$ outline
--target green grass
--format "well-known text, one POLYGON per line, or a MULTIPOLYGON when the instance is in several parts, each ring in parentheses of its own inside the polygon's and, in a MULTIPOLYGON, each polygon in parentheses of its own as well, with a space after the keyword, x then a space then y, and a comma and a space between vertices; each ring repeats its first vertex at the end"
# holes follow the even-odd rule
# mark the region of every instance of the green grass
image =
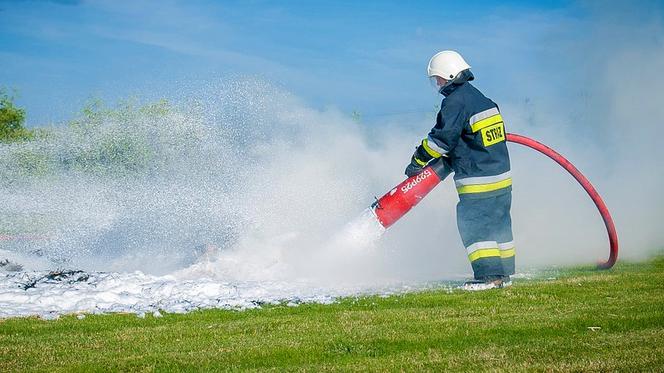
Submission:
POLYGON ((206 310, 183 315, 168 314, 161 318, 140 319, 132 315, 98 315, 79 320, 71 315, 52 322, 35 319, 11 319, 0 321, 0 371, 89 371, 128 370, 151 371, 212 370, 267 370, 450 371, 664 371, 664 257, 645 263, 620 264, 613 270, 601 272, 583 268, 565 271, 557 281, 525 280, 508 289, 474 293, 433 291, 381 298, 346 299, 331 305, 272 306, 246 311, 206 310))

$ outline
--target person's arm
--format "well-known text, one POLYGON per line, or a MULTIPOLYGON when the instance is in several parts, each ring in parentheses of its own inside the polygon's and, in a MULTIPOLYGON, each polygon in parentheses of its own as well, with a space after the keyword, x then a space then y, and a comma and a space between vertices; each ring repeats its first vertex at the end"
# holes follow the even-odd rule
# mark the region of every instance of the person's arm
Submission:
POLYGON ((462 108, 458 105, 448 105, 442 106, 437 116, 436 124, 429 133, 427 139, 428 146, 433 149, 439 154, 444 155, 453 150, 457 145, 460 139, 461 134, 465 124, 462 108))
POLYGON ((437 116, 436 123, 427 136, 416 149, 405 172, 408 177, 416 175, 432 160, 444 156, 455 148, 458 142, 465 123, 463 117, 461 108, 454 105, 447 105, 443 104, 437 116))

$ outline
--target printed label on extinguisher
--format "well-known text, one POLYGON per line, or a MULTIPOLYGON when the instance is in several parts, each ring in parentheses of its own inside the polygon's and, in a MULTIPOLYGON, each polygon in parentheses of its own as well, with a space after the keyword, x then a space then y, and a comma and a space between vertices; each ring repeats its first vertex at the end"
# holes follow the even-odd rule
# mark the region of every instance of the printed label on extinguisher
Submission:
POLYGON ((432 173, 429 168, 424 170, 424 171, 417 175, 414 179, 403 186, 401 187, 401 191, 405 194, 421 182, 427 178, 432 175, 432 173))

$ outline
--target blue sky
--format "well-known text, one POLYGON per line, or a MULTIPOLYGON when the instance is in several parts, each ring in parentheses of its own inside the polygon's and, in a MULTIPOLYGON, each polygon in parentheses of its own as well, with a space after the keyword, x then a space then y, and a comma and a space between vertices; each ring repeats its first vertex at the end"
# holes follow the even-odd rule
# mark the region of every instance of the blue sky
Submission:
POLYGON ((535 95, 565 92, 569 76, 582 76, 587 70, 579 56, 598 23, 627 10, 633 19, 645 17, 661 19, 662 6, 654 2, 622 2, 605 12, 607 2, 536 1, 532 2, 502 1, 189 1, 0 1, 0 86, 18 89, 18 102, 27 109, 29 125, 61 122, 72 116, 89 97, 98 97, 111 101, 137 95, 146 99, 177 97, 184 88, 218 79, 239 76, 259 76, 286 88, 317 109, 332 106, 347 112, 358 110, 369 118, 391 113, 430 110, 437 100, 425 76, 426 63, 431 55, 442 49, 458 49, 473 66, 478 85, 495 99, 516 101, 535 95))

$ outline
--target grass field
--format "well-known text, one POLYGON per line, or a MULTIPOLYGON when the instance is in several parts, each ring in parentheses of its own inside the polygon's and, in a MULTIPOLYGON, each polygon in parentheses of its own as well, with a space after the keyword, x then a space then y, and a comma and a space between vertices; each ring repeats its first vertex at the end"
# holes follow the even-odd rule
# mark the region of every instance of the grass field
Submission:
POLYGON ((432 291, 381 298, 346 299, 331 305, 272 306, 246 311, 207 310, 181 315, 167 314, 160 318, 149 316, 144 319, 131 315, 98 315, 79 320, 71 315, 52 322, 33 319, 11 319, 0 321, 0 371, 93 371, 265 370, 280 370, 477 371, 664 371, 664 257, 646 263, 620 264, 611 271, 600 272, 581 268, 565 271, 555 280, 518 280, 512 288, 475 293, 432 291))

